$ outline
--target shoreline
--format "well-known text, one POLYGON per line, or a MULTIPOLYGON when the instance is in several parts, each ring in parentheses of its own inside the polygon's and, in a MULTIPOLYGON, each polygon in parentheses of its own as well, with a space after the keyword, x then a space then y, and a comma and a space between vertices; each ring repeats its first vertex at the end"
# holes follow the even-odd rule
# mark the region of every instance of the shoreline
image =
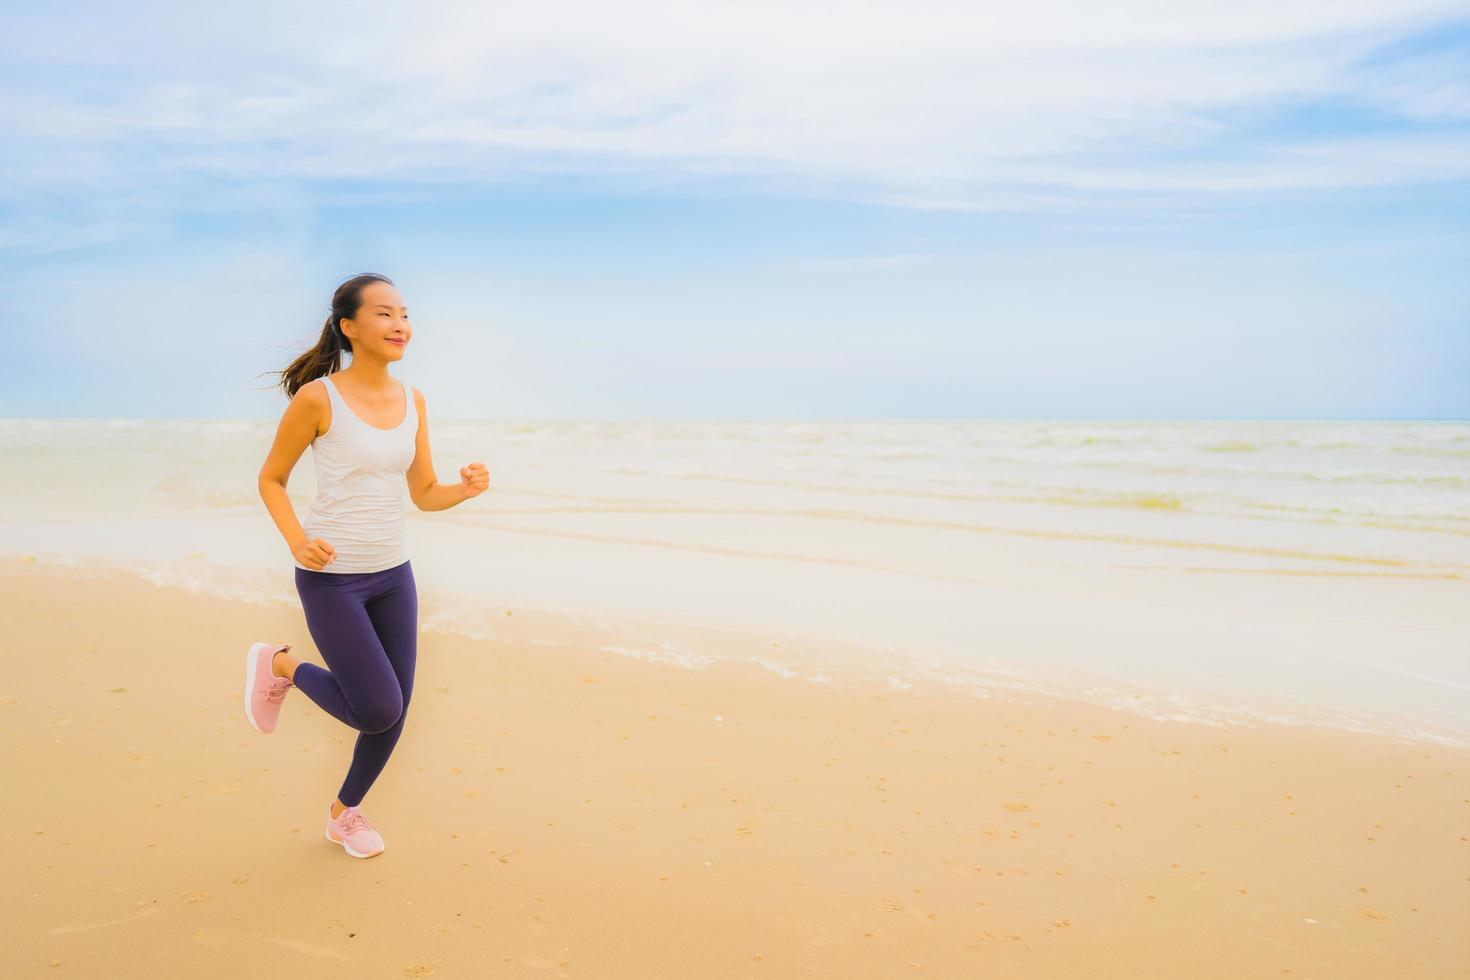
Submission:
POLYGON ((909 689, 794 683, 757 663, 731 656, 692 670, 595 648, 555 618, 522 614, 493 641, 425 630, 409 723, 395 756, 364 802, 389 848, 372 861, 354 861, 320 839, 320 817, 345 768, 353 734, 295 693, 272 737, 249 731, 238 706, 239 657, 251 641, 292 642, 298 655, 319 662, 299 611, 153 584, 121 570, 69 578, 34 562, 5 568, 11 654, 0 711, 12 783, 7 964, 12 975, 257 975, 262 968, 324 976, 397 975, 705 976, 1080 975, 1447 975, 1468 959, 1470 750, 1339 731, 1152 721, 1103 706, 1045 696, 976 698, 920 683, 909 689))
MULTIPOLYGON (((1388 738, 1407 746, 1428 745, 1470 750, 1470 734, 1403 716, 1307 703, 1282 697, 1268 702, 1257 690, 1230 699, 1223 691, 1187 694, 1151 687, 1074 664, 1036 658, 1045 668, 1028 669, 1004 661, 912 656, 888 643, 867 644, 827 636, 815 630, 745 624, 704 615, 651 614, 612 608, 589 609, 564 602, 553 604, 503 597, 491 606, 472 595, 447 593, 424 584, 421 577, 420 632, 497 643, 538 643, 537 629, 563 636, 563 642, 703 671, 734 648, 757 651, 770 647, 770 657, 751 652, 738 659, 758 664, 778 677, 857 690, 907 690, 975 698, 1077 702, 1149 721, 1196 725, 1220 730, 1234 726, 1318 730, 1388 738), (471 621, 462 614, 468 606, 477 610, 471 621)), ((50 556, 0 551, 0 576, 10 567, 61 577, 107 582, 122 576, 158 586, 279 609, 300 610, 293 590, 267 596, 264 590, 290 580, 253 567, 241 570, 254 584, 232 592, 222 585, 222 567, 210 566, 207 585, 200 585, 189 559, 133 563, 100 557, 50 556)))

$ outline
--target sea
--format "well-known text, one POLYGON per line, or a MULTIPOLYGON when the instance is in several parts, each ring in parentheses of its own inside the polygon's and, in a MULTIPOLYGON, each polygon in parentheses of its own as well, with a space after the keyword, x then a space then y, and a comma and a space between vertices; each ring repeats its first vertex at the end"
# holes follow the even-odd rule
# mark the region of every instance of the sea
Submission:
MULTIPOLYGON (((406 498, 408 548, 421 596, 421 628, 494 639, 513 609, 536 609, 578 619, 603 650, 693 670, 736 656, 797 683, 939 684, 985 697, 1073 696, 1152 718, 1207 725, 1307 725, 1470 747, 1470 425, 1462 421, 1125 421, 987 420, 726 422, 433 419, 435 472, 447 483, 471 460, 487 464, 490 490, 446 511, 420 512, 406 498), (749 642, 697 643, 690 625, 739 629, 749 642)), ((292 557, 258 495, 256 478, 274 436, 275 420, 1 418, 0 552, 71 570, 124 569, 163 584, 266 604, 297 604, 292 557)), ((315 486, 308 448, 287 486, 299 518, 308 514, 315 486)))

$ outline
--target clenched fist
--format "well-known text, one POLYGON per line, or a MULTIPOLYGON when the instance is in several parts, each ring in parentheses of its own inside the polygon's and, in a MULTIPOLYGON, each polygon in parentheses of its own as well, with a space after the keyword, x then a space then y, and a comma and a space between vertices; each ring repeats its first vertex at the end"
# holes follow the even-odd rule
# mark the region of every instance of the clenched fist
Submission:
POLYGON ((462 481, 461 486, 466 499, 474 497, 488 488, 489 482, 489 476, 485 464, 481 462, 471 462, 460 470, 462 481))
POLYGON ((292 549, 295 557, 300 563, 310 569, 320 571, 328 564, 335 560, 335 551, 332 545, 322 538, 314 538, 302 542, 292 549))

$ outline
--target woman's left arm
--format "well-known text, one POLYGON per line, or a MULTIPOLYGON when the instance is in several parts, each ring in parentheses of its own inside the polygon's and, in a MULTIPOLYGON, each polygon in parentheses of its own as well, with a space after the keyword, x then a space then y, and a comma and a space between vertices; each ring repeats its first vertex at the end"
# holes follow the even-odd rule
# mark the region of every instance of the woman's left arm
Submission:
POLYGON ((445 510, 481 493, 489 486, 488 472, 483 462, 472 462, 460 469, 461 481, 457 484, 440 484, 437 480, 431 454, 425 398, 417 388, 413 388, 418 420, 415 457, 406 474, 410 497, 417 508, 424 511, 445 510))

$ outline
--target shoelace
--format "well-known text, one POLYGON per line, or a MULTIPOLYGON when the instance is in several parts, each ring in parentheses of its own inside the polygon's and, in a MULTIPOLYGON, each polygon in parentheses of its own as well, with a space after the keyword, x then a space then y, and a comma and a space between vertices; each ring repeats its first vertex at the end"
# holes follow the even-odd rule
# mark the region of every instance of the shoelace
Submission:
POLYGON ((287 692, 292 685, 290 681, 284 678, 276 678, 265 692, 265 696, 268 701, 278 703, 282 702, 287 692))
POLYGON ((350 833, 357 829, 372 829, 370 825, 364 816, 350 808, 344 812, 345 816, 340 820, 339 829, 344 833, 350 833))

